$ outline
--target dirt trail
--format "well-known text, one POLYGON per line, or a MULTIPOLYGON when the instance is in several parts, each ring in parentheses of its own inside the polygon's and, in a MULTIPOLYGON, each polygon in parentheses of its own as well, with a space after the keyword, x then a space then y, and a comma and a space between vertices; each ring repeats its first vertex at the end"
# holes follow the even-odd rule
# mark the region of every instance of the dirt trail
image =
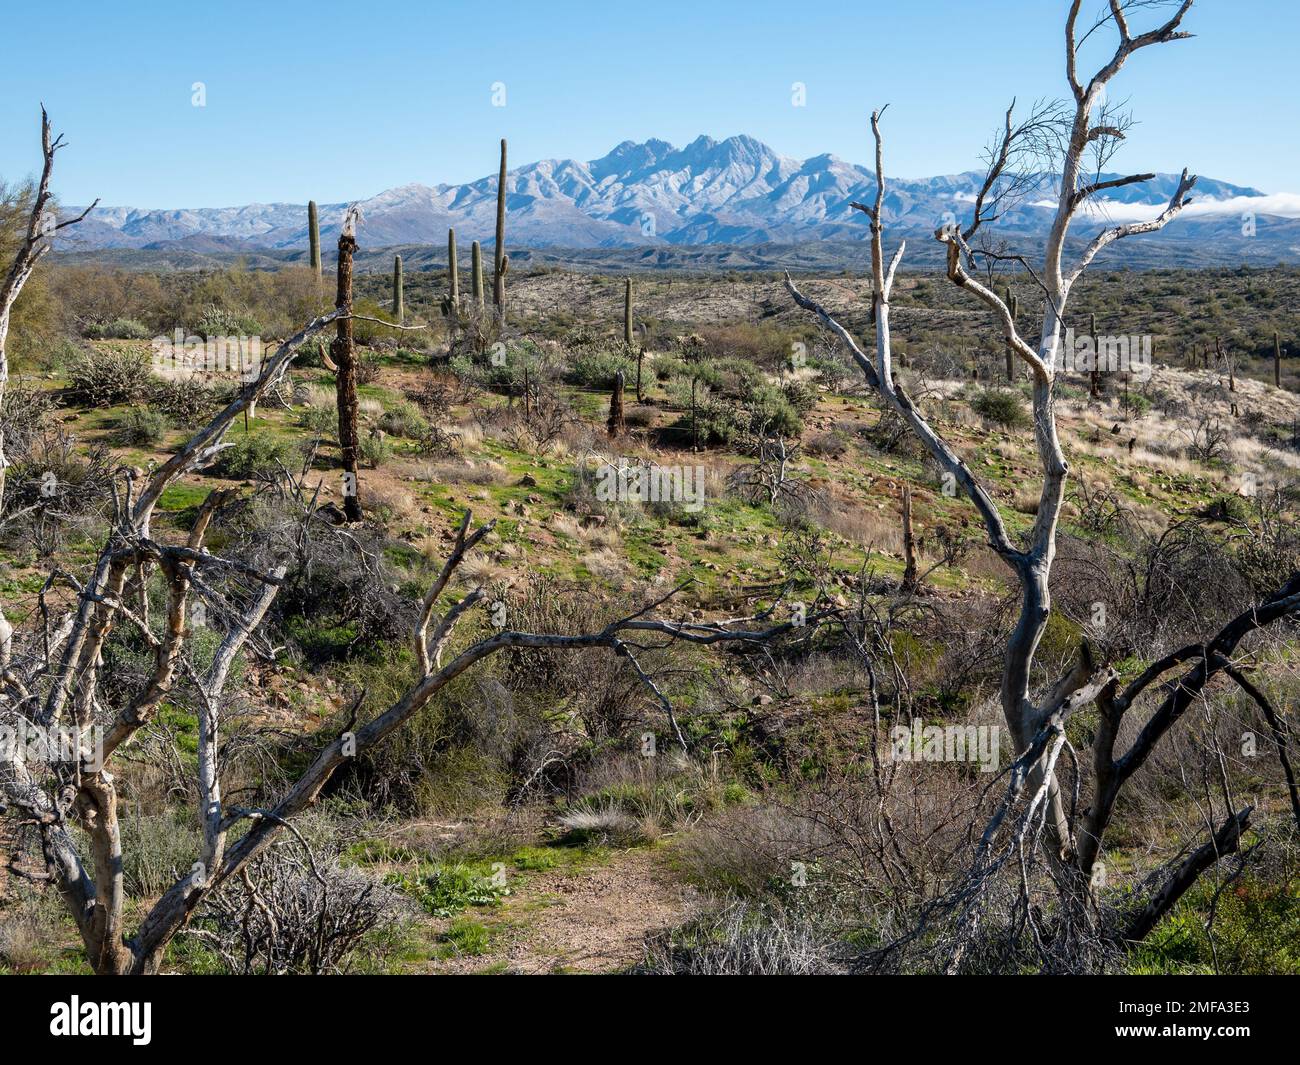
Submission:
POLYGON ((486 953, 475 956, 460 956, 432 963, 431 970, 440 973, 472 973, 485 971, 531 974, 557 972, 606 973, 619 971, 642 959, 645 937, 686 920, 695 904, 695 891, 678 883, 661 852, 639 849, 615 853, 606 864, 537 873, 522 881, 499 909, 465 914, 490 927, 492 940, 486 953))

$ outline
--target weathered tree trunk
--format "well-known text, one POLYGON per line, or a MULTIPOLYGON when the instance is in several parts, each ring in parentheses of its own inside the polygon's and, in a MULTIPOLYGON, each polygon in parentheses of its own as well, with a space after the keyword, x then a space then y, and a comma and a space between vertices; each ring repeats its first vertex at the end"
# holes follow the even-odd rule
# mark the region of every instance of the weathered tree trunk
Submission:
MULTIPOLYGON (((358 404, 353 324, 350 317, 340 317, 336 324, 336 337, 331 346, 331 357, 336 366, 336 388, 339 436, 343 474, 344 511, 349 521, 361 521, 362 513, 359 498, 359 453, 358 404)), ((336 309, 350 313, 352 304, 353 256, 358 244, 346 223, 338 243, 336 309)))
POLYGON ((608 434, 612 440, 625 432, 624 408, 624 389, 625 385, 624 374, 620 369, 616 376, 611 393, 610 406, 610 411, 607 423, 608 434))
POLYGON ((917 568, 912 519, 912 501, 910 485, 904 485, 902 495, 902 518, 905 567, 901 585, 905 592, 913 592, 917 586, 917 568))

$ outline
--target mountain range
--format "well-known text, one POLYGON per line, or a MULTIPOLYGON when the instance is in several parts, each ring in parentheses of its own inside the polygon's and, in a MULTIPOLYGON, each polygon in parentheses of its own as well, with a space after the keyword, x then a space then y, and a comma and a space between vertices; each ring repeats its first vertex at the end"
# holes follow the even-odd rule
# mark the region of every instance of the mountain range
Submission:
MULTIPOLYGON (((874 172, 826 153, 802 161, 785 156, 743 134, 718 141, 703 135, 681 149, 661 140, 625 141, 597 161, 543 160, 509 171, 507 183, 508 246, 561 260, 577 249, 613 251, 615 257, 672 262, 707 245, 752 249, 861 242, 867 234, 866 218, 849 204, 874 197, 874 172)), ((307 255, 306 203, 278 203, 219 208, 165 210, 100 206, 60 244, 63 252, 84 253, 104 249, 139 249, 169 257, 220 258, 262 251, 279 262, 307 255)), ((1140 265, 1300 262, 1300 196, 1272 194, 1203 176, 1195 191, 1196 202, 1153 241, 1140 265)), ((494 175, 463 185, 407 184, 360 201, 362 247, 431 246, 429 260, 436 261, 452 226, 466 252, 471 240, 492 243, 497 180, 494 175)), ((927 238, 946 218, 967 219, 983 174, 974 171, 919 179, 889 179, 884 208, 891 235, 927 238)), ((1109 222, 1153 217, 1168 202, 1178 176, 1160 173, 1150 182, 1114 189, 1076 224, 1076 236, 1109 222)), ((997 220, 996 231, 1006 237, 1044 234, 1051 219, 1054 175, 1044 173, 1020 205, 997 220)), ((321 204, 322 247, 330 248, 347 204, 321 204)), ((923 260, 933 258, 938 247, 922 249, 923 260)))

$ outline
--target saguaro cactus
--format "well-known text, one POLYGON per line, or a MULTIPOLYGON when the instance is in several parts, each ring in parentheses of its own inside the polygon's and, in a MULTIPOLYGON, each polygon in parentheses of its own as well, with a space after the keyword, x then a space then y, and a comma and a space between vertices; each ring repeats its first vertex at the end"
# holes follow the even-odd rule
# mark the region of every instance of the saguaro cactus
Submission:
POLYGON ((313 200, 308 203, 309 251, 311 267, 320 279, 322 272, 322 264, 317 203, 313 200))
POLYGON ((624 343, 630 347, 634 344, 633 327, 633 282, 629 276, 625 281, 624 322, 624 343))
POLYGON ((1281 357, 1280 338, 1279 334, 1276 330, 1274 333, 1274 379, 1275 387, 1281 387, 1281 357))
POLYGON ((449 288, 448 303, 452 316, 458 314, 460 307, 456 237, 454 228, 449 228, 448 243, 448 284, 449 288))
POLYGON ((482 311, 484 304, 484 284, 480 241, 473 241, 471 247, 471 281, 472 297, 476 310, 482 311))
POLYGON ((392 290, 393 312, 396 322, 401 323, 404 319, 404 300, 402 260, 400 254, 394 257, 392 290))
POLYGON ((507 156, 507 142, 503 137, 500 144, 500 162, 497 197, 495 244, 494 304, 498 317, 504 321, 505 307, 505 277, 507 262, 504 246, 506 206, 507 156))

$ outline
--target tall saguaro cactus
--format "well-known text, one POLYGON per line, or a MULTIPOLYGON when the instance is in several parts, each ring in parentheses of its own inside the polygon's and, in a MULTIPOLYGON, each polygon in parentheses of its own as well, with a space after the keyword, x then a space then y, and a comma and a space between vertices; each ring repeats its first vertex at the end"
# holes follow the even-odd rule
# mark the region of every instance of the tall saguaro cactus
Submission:
POLYGON ((404 319, 404 298, 402 258, 399 253, 394 258, 392 289, 393 314, 399 325, 404 319))
POLYGON ((473 241, 471 247, 471 279, 472 299, 476 310, 482 312, 484 305, 484 285, 481 246, 479 241, 473 241))
POLYGON ((460 305, 456 235, 453 227, 449 228, 448 241, 448 305, 450 313, 453 318, 459 313, 460 305))
POLYGON ((508 267, 508 262, 504 248, 506 207, 507 159, 507 141, 503 137, 500 143, 500 162, 497 197, 495 244, 494 305, 498 318, 504 321, 505 309, 505 274, 508 267))
POLYGON ((1276 330, 1274 333, 1274 363, 1273 363, 1275 387, 1281 387, 1281 355, 1280 338, 1279 334, 1276 330))
POLYGON ((318 211, 316 202, 312 200, 308 205, 309 245, 310 264, 319 279, 322 274, 322 265, 318 211))
POLYGON ((629 276, 625 281, 624 316, 624 343, 630 347, 634 344, 633 327, 633 282, 629 276))
MULTIPOLYGON (((337 320, 336 337, 331 345, 331 358, 336 368, 336 390, 340 449, 343 468, 343 487, 344 514, 349 521, 359 521, 362 516, 359 498, 359 459, 358 401, 352 317, 341 317, 337 320)), ((353 258, 357 245, 354 233, 356 221, 354 209, 350 209, 345 219, 338 242, 336 308, 351 313, 353 289, 353 258)))

